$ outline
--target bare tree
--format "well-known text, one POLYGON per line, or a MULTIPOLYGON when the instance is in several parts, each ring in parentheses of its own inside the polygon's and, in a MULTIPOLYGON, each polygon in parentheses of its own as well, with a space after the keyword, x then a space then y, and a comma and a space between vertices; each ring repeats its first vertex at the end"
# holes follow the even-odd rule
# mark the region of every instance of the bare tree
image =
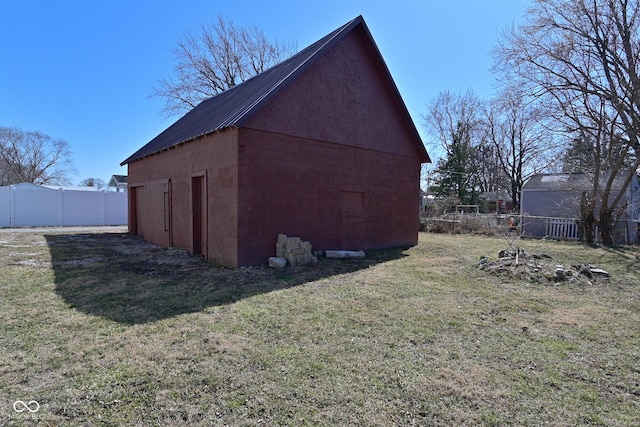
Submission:
POLYGON ((585 241, 594 242, 594 225, 599 227, 603 241, 607 244, 613 243, 613 224, 619 220, 627 209, 627 201, 623 199, 634 173, 640 168, 640 161, 638 154, 620 133, 616 118, 608 116, 610 114, 617 115, 612 109, 606 109, 603 104, 598 120, 592 118, 593 126, 583 130, 582 142, 591 152, 591 166, 588 162, 577 170, 590 178, 590 188, 582 193, 580 226, 585 241))
POLYGON ((10 127, 0 127, 0 185, 7 185, 25 182, 41 185, 46 184, 64 184, 69 183, 68 175, 75 172, 71 158, 71 153, 67 141, 60 139, 55 139, 48 135, 35 131, 24 131, 18 128, 10 127))
POLYGON ((500 169, 503 175, 508 181, 506 188, 515 205, 519 205, 522 186, 529 177, 546 169, 553 160, 555 150, 553 134, 544 124, 545 116, 535 101, 526 96, 520 88, 508 87, 489 103, 485 109, 485 143, 492 147, 500 169))
POLYGON ((439 93, 429 104, 427 113, 422 115, 423 123, 427 131, 435 137, 435 142, 430 143, 430 151, 442 153, 446 153, 450 151, 453 143, 453 135, 460 130, 460 126, 463 126, 462 132, 471 135, 472 139, 476 140, 479 135, 479 131, 481 123, 481 119, 480 115, 482 106, 482 102, 472 90, 467 90, 465 93, 445 91, 439 93))
POLYGON ((106 185, 105 181, 99 178, 95 178, 91 177, 81 181, 80 184, 82 186, 92 187, 96 187, 97 190, 101 190, 106 187, 106 185))
POLYGON ((427 113, 422 116, 425 128, 435 137, 436 142, 431 144, 432 152, 442 154, 434 169, 432 190, 435 195, 442 197, 454 195, 466 204, 478 203, 480 189, 477 174, 477 158, 476 153, 480 143, 481 131, 481 119, 480 115, 482 103, 473 91, 469 90, 464 93, 454 93, 447 91, 440 92, 430 104, 427 113))
POLYGON ((600 229, 604 244, 612 244, 612 224, 622 196, 632 179, 632 175, 640 165, 637 160, 640 149, 640 80, 639 76, 640 46, 640 3, 636 0, 537 0, 527 13, 527 18, 522 25, 504 32, 499 46, 495 49, 496 69, 543 99, 568 134, 588 135, 594 144, 598 144, 599 159, 609 158, 618 160, 597 165, 606 167, 607 171, 597 170, 593 175, 593 184, 584 206, 583 217, 599 207, 593 221, 600 229), (613 185, 601 185, 604 174, 609 184, 620 178, 624 186, 615 188, 616 193, 612 194, 613 185))
POLYGON ((295 43, 270 42, 264 32, 256 27, 239 28, 231 21, 218 16, 217 21, 207 25, 201 24, 199 33, 188 32, 178 43, 174 51, 176 62, 173 77, 160 79, 152 94, 165 99, 163 113, 167 116, 175 116, 190 110, 202 101, 218 94, 260 73, 290 56, 296 49, 295 43))
POLYGON ((483 139, 474 154, 476 167, 477 181, 479 188, 481 192, 492 193, 498 196, 509 188, 509 183, 500 162, 499 149, 494 145, 489 143, 483 139))

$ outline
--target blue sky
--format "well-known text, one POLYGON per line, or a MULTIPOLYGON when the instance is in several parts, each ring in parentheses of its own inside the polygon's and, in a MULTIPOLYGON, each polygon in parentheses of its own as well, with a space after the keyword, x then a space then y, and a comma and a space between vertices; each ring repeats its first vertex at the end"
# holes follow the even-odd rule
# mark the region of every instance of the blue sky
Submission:
POLYGON ((490 73, 490 52, 500 30, 519 21, 531 0, 403 0, 387 1, 325 0, 321 2, 281 1, 145 0, 1 0, 0 9, 0 125, 40 131, 69 142, 78 174, 70 177, 74 184, 90 176, 107 181, 113 174, 126 174, 126 168, 118 164, 173 122, 159 115, 163 100, 149 97, 157 80, 171 75, 174 61, 171 50, 186 31, 198 28, 200 23, 215 20, 219 13, 240 26, 255 25, 264 30, 269 38, 282 41, 294 41, 302 49, 357 16, 363 15, 423 139, 427 141, 420 117, 427 105, 441 91, 474 89, 482 99, 492 96, 493 77, 490 73))

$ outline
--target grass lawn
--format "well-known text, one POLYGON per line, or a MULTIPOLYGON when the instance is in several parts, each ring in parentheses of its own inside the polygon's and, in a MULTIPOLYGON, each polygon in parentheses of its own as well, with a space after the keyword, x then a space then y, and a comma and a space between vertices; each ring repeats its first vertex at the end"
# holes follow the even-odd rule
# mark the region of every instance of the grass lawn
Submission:
POLYGON ((628 426, 640 424, 640 248, 603 249, 568 243, 525 241, 517 243, 527 251, 549 253, 554 264, 595 264, 611 273, 611 278, 587 283, 545 283, 484 272, 475 266, 483 254, 495 260, 500 249, 509 249, 505 239, 465 235, 421 234, 418 247, 369 252, 366 260, 321 260, 317 265, 279 270, 264 268, 223 269, 174 249, 162 249, 123 234, 33 233, 0 233, 0 425, 86 426, 345 425, 387 426, 392 425, 479 425, 628 426))

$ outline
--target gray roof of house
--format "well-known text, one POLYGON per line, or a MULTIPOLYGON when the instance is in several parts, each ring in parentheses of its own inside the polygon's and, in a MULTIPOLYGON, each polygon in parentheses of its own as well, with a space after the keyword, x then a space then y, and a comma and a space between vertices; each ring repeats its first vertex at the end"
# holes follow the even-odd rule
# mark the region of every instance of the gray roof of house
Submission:
POLYGON ((110 180, 110 184, 112 180, 116 185, 127 184, 128 182, 128 176, 126 175, 112 175, 112 177, 110 180))
MULTIPOLYGON (((352 20, 288 59, 242 83, 202 102, 133 154, 123 161, 121 165, 127 164, 156 153, 193 140, 205 135, 231 127, 240 127, 256 112, 283 89, 291 81, 319 58, 336 43, 359 25, 369 37, 373 45, 377 49, 362 16, 352 20)), ((400 100, 400 95, 387 69, 390 81, 394 86, 400 100)), ((379 59, 384 62, 378 50, 379 59)), ((414 131, 419 140, 418 134, 414 127, 414 131)), ((405 113, 409 115, 405 105, 405 113)))
MULTIPOLYGON (((584 173, 555 173, 551 174, 536 174, 531 177, 523 184, 522 191, 573 191, 589 189, 593 180, 593 175, 584 173)), ((622 188, 623 182, 629 175, 631 171, 620 171, 614 179, 612 188, 622 188)), ((603 186, 605 182, 609 177, 611 172, 603 172, 600 181, 603 186)))

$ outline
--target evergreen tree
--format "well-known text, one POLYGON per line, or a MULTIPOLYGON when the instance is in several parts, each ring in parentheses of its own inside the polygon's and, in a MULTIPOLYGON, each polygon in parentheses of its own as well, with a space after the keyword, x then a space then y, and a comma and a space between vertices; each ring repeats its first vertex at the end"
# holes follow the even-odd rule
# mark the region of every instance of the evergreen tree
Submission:
POLYGON ((479 194, 474 181, 475 174, 474 155, 473 157, 474 148, 471 142, 471 136, 468 125, 463 122, 458 122, 456 130, 451 136, 451 143, 447 150, 447 157, 439 160, 436 167, 435 172, 434 184, 432 188, 433 194, 439 197, 456 196, 462 204, 477 204, 479 200, 479 194))

